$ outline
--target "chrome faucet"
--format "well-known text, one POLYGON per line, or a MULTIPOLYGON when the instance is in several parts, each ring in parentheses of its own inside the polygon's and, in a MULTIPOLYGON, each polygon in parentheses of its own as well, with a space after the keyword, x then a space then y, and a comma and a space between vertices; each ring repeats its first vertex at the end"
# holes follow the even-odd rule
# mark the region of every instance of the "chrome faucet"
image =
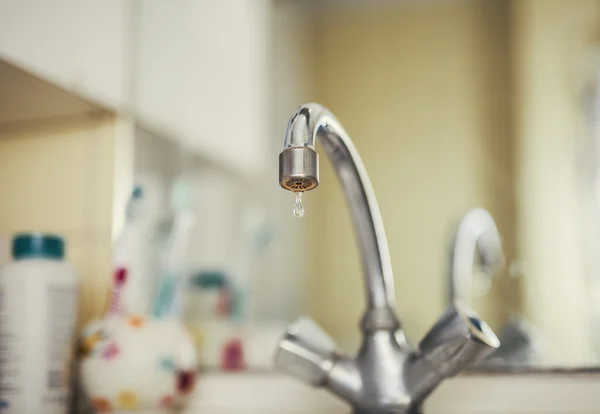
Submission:
MULTIPOLYGON (((481 259, 482 266, 487 277, 491 279, 498 270, 505 265, 505 261, 500 234, 493 218, 487 210, 480 208, 470 210, 461 220, 451 243, 451 259, 449 279, 449 300, 451 304, 460 301, 467 304, 470 298, 473 276, 473 268, 477 254, 481 259)), ((532 325, 519 316, 513 316, 502 329, 500 337, 502 345, 479 364, 480 366, 527 365, 533 363, 539 354, 542 342, 541 338, 532 325)))
POLYGON ((473 312, 459 305, 451 305, 420 343, 417 349, 410 349, 395 310, 395 298, 392 270, 385 232, 376 199, 364 166, 352 142, 337 119, 323 106, 313 103, 301 106, 292 116, 286 132, 284 149, 279 158, 279 179, 282 187, 293 192, 309 191, 317 187, 319 180, 318 155, 314 149, 317 137, 333 163, 351 209, 360 248, 367 295, 367 308, 360 324, 363 335, 363 341, 357 356, 352 358, 339 351, 333 341, 311 319, 304 317, 292 324, 279 344, 275 359, 277 367, 314 386, 326 388, 352 406, 354 414, 420 414, 423 401, 444 378, 455 375, 470 364, 483 358, 500 345, 498 339, 488 326, 473 312))
POLYGON ((482 266, 487 277, 491 279, 496 272, 505 264, 505 259, 502 246, 501 238, 494 219, 488 211, 482 208, 476 208, 469 211, 461 220, 456 231, 451 244, 451 257, 449 281, 449 300, 451 304, 459 300, 464 303, 468 303, 471 295, 473 275, 473 267, 478 255, 481 259, 482 266))

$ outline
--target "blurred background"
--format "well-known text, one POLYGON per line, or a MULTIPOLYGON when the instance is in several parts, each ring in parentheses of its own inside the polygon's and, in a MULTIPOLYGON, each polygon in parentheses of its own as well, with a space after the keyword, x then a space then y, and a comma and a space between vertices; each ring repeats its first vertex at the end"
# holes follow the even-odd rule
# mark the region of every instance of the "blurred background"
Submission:
POLYGON ((398 309, 409 337, 415 344, 448 305, 448 277, 452 234, 462 216, 473 207, 485 207, 494 216, 503 239, 507 265, 491 279, 476 272, 470 303, 498 334, 514 319, 525 321, 540 350, 528 363, 547 366, 596 366, 600 357, 600 193, 600 93, 600 0, 312 0, 190 0, 18 1, 0 0, 0 227, 5 261, 13 233, 30 230, 55 232, 66 237, 68 257, 82 276, 79 326, 105 312, 111 284, 114 245, 125 224, 125 209, 135 182, 144 184, 158 218, 172 209, 173 186, 185 186, 187 207, 194 212, 196 223, 186 258, 185 319, 195 330, 204 365, 222 367, 218 346, 234 337, 243 341, 248 367, 268 367, 275 341, 294 317, 309 313, 350 353, 359 346, 358 320, 365 306, 360 261, 349 212, 333 169, 322 152, 320 188, 304 195, 306 214, 302 219, 293 217, 294 196, 278 187, 278 158, 288 120, 297 106, 305 102, 320 102, 332 111, 350 134, 370 175, 386 227, 394 271, 398 309), (229 312, 215 311, 226 296, 229 312))

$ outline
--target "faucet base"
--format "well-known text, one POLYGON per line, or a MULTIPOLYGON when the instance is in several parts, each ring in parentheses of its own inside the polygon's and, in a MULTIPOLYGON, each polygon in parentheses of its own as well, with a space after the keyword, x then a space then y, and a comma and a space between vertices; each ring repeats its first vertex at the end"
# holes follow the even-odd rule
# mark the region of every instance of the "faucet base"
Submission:
POLYGON ((403 408, 393 409, 395 408, 382 409, 382 408, 370 410, 358 409, 354 409, 351 414, 423 414, 421 407, 416 407, 414 408, 403 408))

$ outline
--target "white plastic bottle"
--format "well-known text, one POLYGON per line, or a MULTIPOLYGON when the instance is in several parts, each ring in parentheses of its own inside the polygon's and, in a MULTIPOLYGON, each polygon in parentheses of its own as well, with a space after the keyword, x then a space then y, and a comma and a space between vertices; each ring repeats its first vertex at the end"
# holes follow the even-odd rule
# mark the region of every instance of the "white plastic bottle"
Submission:
POLYGON ((70 364, 77 312, 78 286, 78 277, 73 267, 64 261, 64 242, 59 236, 40 234, 21 234, 14 237, 12 244, 12 261, 3 267, 0 276, 0 414, 66 414, 68 409, 70 364))

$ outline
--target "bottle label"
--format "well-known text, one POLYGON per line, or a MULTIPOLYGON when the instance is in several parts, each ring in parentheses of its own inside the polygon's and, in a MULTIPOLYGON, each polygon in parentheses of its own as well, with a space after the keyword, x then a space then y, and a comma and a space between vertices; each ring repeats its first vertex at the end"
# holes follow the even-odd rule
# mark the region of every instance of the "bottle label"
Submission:
POLYGON ((45 391, 43 398, 43 405, 46 413, 53 414, 65 413, 66 407, 69 400, 70 371, 72 356, 72 343, 75 326, 74 312, 76 312, 76 295, 72 287, 58 287, 49 285, 46 290, 47 340, 47 359, 48 363, 46 372, 45 391))
POLYGON ((77 308, 77 292, 75 287, 56 284, 49 280, 43 284, 39 280, 14 279, 0 281, 0 414, 28 414, 32 413, 63 414, 67 412, 70 384, 70 365, 72 358, 72 346, 77 308))
POLYGON ((18 306, 16 296, 24 295, 25 289, 24 283, 16 283, 14 287, 15 298, 5 294, 4 290, 0 290, 0 413, 9 414, 25 412, 25 406, 24 399, 26 396, 24 369, 25 357, 25 336, 23 330, 19 328, 14 319, 9 317, 11 310, 18 306))

